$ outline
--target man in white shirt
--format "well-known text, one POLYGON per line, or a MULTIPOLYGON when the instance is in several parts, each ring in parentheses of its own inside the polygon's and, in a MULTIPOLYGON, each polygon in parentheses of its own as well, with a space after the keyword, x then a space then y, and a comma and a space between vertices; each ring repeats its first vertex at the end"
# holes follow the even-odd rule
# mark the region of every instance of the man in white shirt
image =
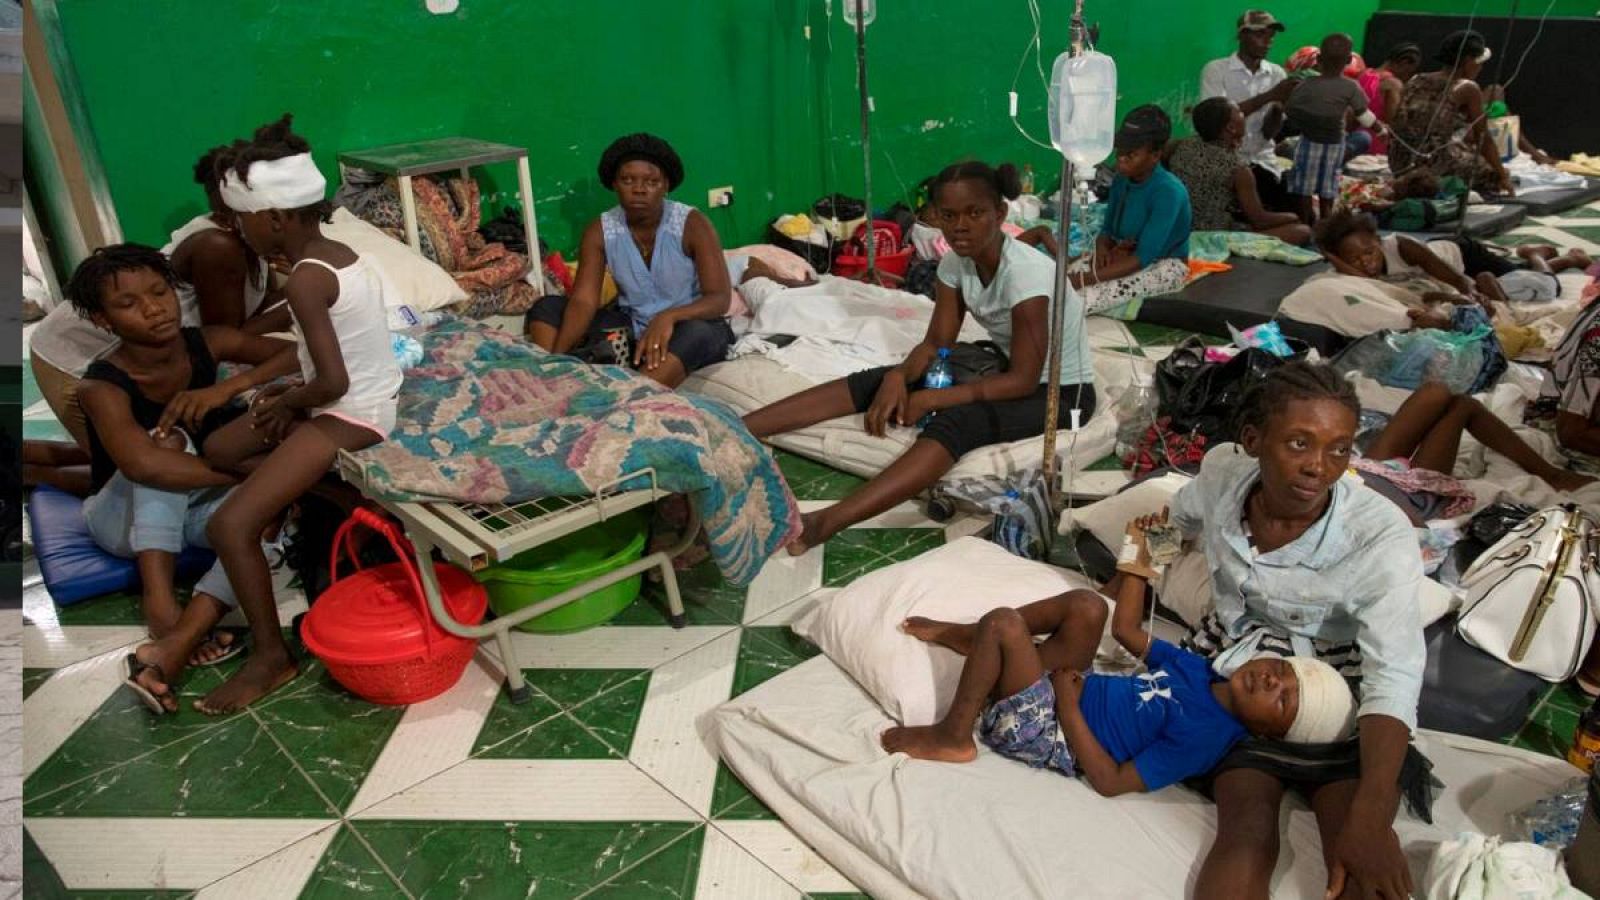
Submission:
POLYGON ((1265 59, 1275 36, 1286 29, 1269 11, 1252 9, 1242 13, 1237 22, 1238 52, 1207 63, 1201 73, 1200 100, 1223 96, 1238 106, 1246 118, 1246 133, 1239 153, 1251 166, 1263 205, 1272 210, 1292 210, 1291 201, 1281 184, 1280 169, 1275 160, 1274 139, 1282 122, 1282 106, 1299 82, 1287 79, 1282 67, 1265 59))

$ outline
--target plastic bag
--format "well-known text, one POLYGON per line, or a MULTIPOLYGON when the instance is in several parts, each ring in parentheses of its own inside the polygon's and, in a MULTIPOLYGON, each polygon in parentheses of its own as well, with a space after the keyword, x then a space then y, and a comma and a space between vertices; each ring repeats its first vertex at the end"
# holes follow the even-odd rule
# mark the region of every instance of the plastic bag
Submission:
POLYGON ((1229 323, 1228 328, 1234 344, 1242 350, 1253 348, 1264 350, 1284 359, 1293 355, 1294 351, 1283 334, 1277 321, 1269 321, 1240 332, 1229 323))
POLYGON ((1341 374, 1357 371, 1387 386, 1415 390, 1427 381, 1441 382, 1453 393, 1467 393, 1477 381, 1484 362, 1484 335, 1477 331, 1465 333, 1447 332, 1434 329, 1418 329, 1404 332, 1380 332, 1362 338, 1349 346, 1332 361, 1341 374))
MULTIPOLYGON (((1053 520, 1044 478, 1039 470, 1028 470, 1008 478, 980 476, 942 483, 936 490, 930 505, 938 504, 953 513, 955 502, 959 501, 994 514, 989 540, 1024 559, 1041 560, 1048 554, 1049 546, 1046 530, 1053 520)), ((939 518, 930 511, 930 517, 939 518)))
POLYGON ((1571 780, 1554 793, 1509 816, 1512 833, 1537 845, 1559 849, 1567 847, 1575 838, 1587 804, 1587 777, 1579 777, 1571 780))

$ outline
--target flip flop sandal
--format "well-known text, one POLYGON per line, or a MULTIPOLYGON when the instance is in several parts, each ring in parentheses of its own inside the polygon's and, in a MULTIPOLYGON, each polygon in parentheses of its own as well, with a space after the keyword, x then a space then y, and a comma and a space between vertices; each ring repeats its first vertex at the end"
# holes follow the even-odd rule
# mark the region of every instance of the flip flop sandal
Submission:
MULTIPOLYGON (((129 652, 126 657, 127 678, 123 682, 151 712, 157 715, 165 715, 172 712, 161 703, 161 696, 154 693, 138 681, 138 677, 146 671, 155 670, 165 683, 168 679, 159 665, 145 662, 138 658, 136 652, 129 652)), ((169 692, 172 686, 168 683, 169 692)))
POLYGON ((190 667, 210 667, 219 665, 237 657, 244 651, 248 629, 235 627, 220 627, 212 629, 196 648, 196 653, 207 644, 214 644, 222 648, 222 652, 209 660, 195 661, 192 652, 190 667), (217 638, 224 634, 228 635, 233 639, 224 646, 217 638))

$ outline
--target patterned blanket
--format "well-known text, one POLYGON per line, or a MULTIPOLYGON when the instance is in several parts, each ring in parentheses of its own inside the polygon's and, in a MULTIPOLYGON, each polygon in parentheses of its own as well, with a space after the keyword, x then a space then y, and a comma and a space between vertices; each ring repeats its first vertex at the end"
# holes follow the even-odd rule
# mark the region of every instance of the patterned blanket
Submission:
POLYGON ((408 371, 400 395, 397 426, 387 441, 359 453, 369 492, 382 499, 513 503, 538 497, 582 495, 644 467, 654 467, 661 488, 689 494, 701 512, 713 558, 730 583, 749 584, 768 558, 799 533, 799 508, 771 454, 743 426, 736 414, 716 400, 673 392, 626 368, 592 366, 548 353, 509 334, 469 322, 447 321, 423 336, 424 363, 408 371))

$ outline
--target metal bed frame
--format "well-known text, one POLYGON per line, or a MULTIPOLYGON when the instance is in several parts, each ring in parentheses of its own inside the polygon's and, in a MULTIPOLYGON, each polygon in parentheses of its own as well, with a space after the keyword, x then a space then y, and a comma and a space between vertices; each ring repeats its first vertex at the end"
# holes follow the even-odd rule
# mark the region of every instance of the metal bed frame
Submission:
POLYGON ((371 496, 362 463, 347 451, 340 451, 338 464, 341 476, 402 523, 415 552, 429 611, 446 632, 476 640, 494 637, 506 675, 508 692, 513 703, 525 703, 532 695, 523 678, 511 634, 513 627, 616 583, 657 567, 662 575, 672 628, 683 628, 686 619, 672 559, 688 549, 699 529, 699 519, 692 507, 682 541, 675 547, 650 553, 636 561, 532 605, 480 624, 465 624, 454 619, 446 608, 433 566, 427 564, 435 548, 450 561, 474 573, 493 563, 503 562, 520 553, 656 501, 670 495, 658 486, 654 468, 640 468, 583 496, 540 498, 512 504, 481 504, 444 501, 388 501, 371 496))

